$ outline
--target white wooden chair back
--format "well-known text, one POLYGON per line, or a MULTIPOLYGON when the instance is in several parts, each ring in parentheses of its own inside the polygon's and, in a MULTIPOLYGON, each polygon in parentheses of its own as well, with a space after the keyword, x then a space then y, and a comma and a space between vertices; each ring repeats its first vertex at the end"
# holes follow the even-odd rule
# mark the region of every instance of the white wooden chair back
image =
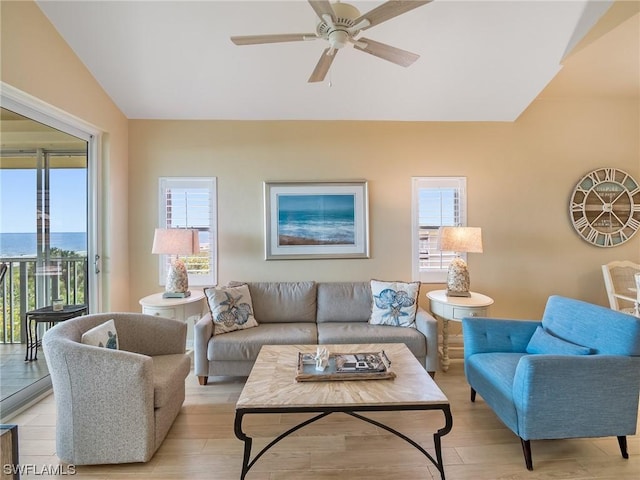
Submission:
POLYGON ((637 290, 636 281, 634 275, 640 272, 640 265, 626 260, 624 261, 613 261, 602 266, 603 276, 606 290, 611 308, 626 313, 637 314, 637 306, 640 295, 637 290))

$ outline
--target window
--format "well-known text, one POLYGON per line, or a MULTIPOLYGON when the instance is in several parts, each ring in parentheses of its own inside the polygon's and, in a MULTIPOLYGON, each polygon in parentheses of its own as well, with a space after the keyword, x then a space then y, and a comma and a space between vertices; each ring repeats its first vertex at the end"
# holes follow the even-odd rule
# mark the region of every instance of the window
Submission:
MULTIPOLYGON (((193 286, 208 286, 217 284, 217 268, 216 177, 161 177, 159 181, 159 228, 186 228, 198 230, 199 234, 200 252, 196 254, 183 259, 187 268, 189 279, 189 284, 193 286)), ((160 255, 160 285, 164 285, 166 281, 166 274, 170 259, 168 255, 160 255)))
POLYGON ((466 226, 466 177, 412 177, 412 254, 413 280, 428 283, 445 283, 449 264, 455 256, 454 252, 439 251, 438 246, 438 234, 440 226, 466 226))

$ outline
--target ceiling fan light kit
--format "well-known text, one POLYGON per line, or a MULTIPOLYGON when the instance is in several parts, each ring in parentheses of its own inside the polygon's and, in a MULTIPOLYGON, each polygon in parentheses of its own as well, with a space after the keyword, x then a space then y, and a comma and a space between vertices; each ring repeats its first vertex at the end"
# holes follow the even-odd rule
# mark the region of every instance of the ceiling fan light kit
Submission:
POLYGON ((320 20, 316 27, 316 33, 255 35, 251 36, 234 36, 230 38, 235 45, 250 45, 324 39, 329 43, 329 48, 324 50, 308 82, 320 82, 324 80, 337 51, 351 43, 356 49, 404 67, 408 67, 418 59, 419 55, 389 45, 365 38, 356 39, 361 31, 369 28, 428 3, 433 0, 390 0, 362 15, 357 8, 349 4, 339 2, 331 3, 327 0, 307 0, 320 20))

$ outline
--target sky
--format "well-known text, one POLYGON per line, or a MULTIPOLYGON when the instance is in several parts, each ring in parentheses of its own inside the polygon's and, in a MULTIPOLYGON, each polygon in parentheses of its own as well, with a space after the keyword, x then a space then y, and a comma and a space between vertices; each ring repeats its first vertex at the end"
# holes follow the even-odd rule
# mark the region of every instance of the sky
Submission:
POLYGON ((314 195, 294 195, 280 194, 278 197, 278 207, 281 212, 286 211, 327 211, 353 212, 355 207, 355 197, 353 194, 343 195, 338 194, 314 195))
MULTIPOLYGON (((23 233, 36 232, 36 171, 32 169, 0 169, 0 233, 23 233)), ((86 212, 87 206, 86 169, 52 169, 50 179, 50 192, 51 220, 50 227, 52 232, 86 232, 86 212)))

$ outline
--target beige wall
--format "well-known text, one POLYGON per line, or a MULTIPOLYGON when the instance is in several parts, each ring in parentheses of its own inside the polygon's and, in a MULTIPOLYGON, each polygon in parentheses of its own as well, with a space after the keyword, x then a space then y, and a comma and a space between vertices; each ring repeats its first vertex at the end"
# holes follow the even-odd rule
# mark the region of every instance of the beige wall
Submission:
POLYGON ((12 2, 2 1, 0 5, 1 27, 1 80, 16 88, 91 124, 104 132, 102 155, 102 193, 101 200, 104 216, 102 224, 103 257, 103 307, 108 310, 126 310, 129 304, 128 246, 127 241, 128 130, 127 119, 110 99, 36 5, 30 1, 12 2))
MULTIPOLYGON (((410 176, 462 175, 468 177, 469 224, 483 227, 486 253, 469 255, 473 289, 495 297, 492 313, 500 316, 539 317, 548 294, 557 293, 606 304, 599 265, 614 259, 640 260, 640 234, 623 246, 609 249, 596 248, 581 240, 573 230, 567 213, 570 192, 583 173, 605 165, 623 169, 640 179, 640 117, 637 98, 551 98, 538 100, 514 123, 257 122, 175 121, 129 121, 123 116, 33 2, 0 2, 3 81, 105 130, 103 184, 106 310, 139 309, 138 298, 159 290, 156 258, 149 251, 157 219, 157 182, 159 176, 197 175, 218 177, 220 281, 266 279, 365 280, 371 278, 411 278, 410 252, 410 176), (263 261, 263 180, 368 179, 370 188, 371 258, 365 260, 263 261)), ((440 285, 424 285, 424 291, 440 285)))
MULTIPOLYGON (((130 205, 131 308, 136 307, 135 299, 159 290, 156 256, 149 253, 156 221, 158 176, 214 176, 218 177, 219 284, 234 280, 326 280, 411 279, 411 176, 466 176, 468 184, 468 224, 483 227, 484 254, 469 254, 473 289, 495 297, 492 313, 503 317, 539 318, 549 294, 561 294, 606 305, 600 265, 614 259, 640 260, 640 236, 617 248, 604 249, 589 245, 577 236, 569 220, 568 203, 573 187, 588 170, 604 166, 620 168, 640 179, 639 111, 636 104, 624 99, 538 100, 514 123, 273 122, 169 121, 129 121, 130 205), (335 180, 365 178, 369 183, 371 259, 265 261, 263 255, 263 180, 335 180)), ((442 285, 423 285, 422 293, 442 285)))

